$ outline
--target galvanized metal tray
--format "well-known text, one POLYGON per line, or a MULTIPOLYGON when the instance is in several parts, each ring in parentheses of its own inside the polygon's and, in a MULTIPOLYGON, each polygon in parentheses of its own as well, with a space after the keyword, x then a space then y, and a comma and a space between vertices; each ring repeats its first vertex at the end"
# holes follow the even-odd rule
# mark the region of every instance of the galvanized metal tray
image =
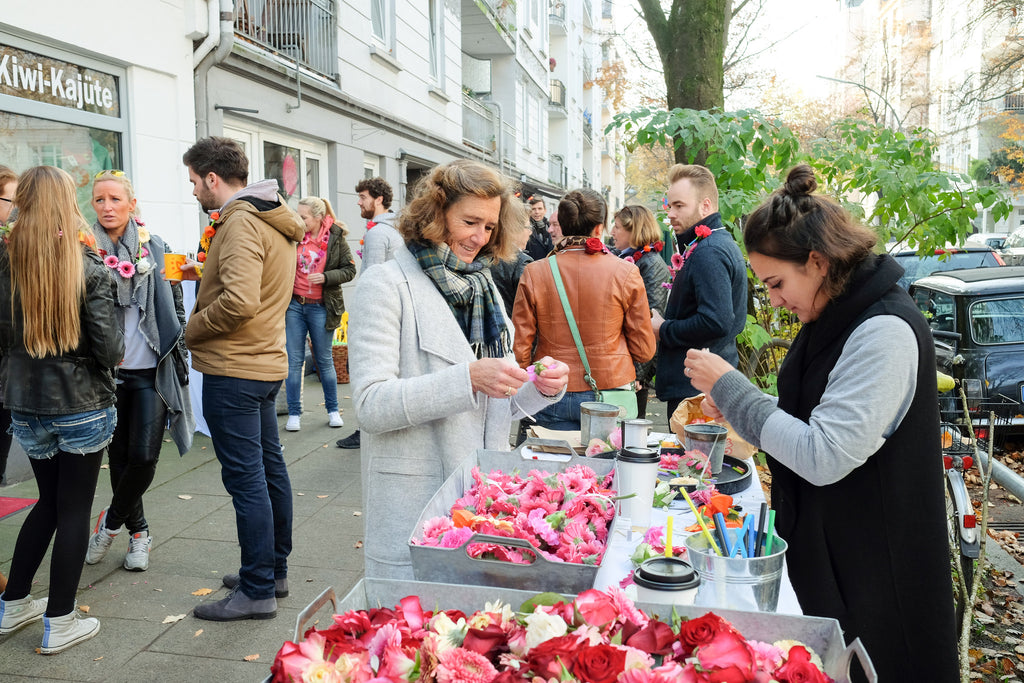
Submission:
MULTIPOLYGON (((871 682, 878 681, 869 657, 859 639, 846 646, 838 621, 834 619, 689 606, 675 606, 676 613, 686 618, 699 617, 711 611, 732 623, 746 638, 767 642, 789 639, 800 641, 814 650, 822 659, 825 672, 839 683, 849 683, 849 667, 855 656, 871 682)), ((540 586, 528 591, 503 588, 362 578, 336 606, 338 613, 376 607, 395 607, 404 596, 417 595, 424 609, 457 609, 467 613, 483 609, 486 602, 501 599, 515 609, 541 591, 550 590, 550 586, 540 586)), ((667 622, 671 615, 671 606, 637 603, 640 609, 667 622)), ((296 637, 301 637, 304 622, 297 625, 296 637)), ((326 599, 320 602, 318 609, 327 603, 326 599)), ((302 613, 306 614, 316 602, 302 613)), ((571 600, 575 595, 566 595, 571 600)))
MULTIPOLYGON (((421 514, 409 543, 414 577, 419 581, 501 587, 537 592, 548 591, 575 594, 593 587, 599 566, 553 562, 534 552, 535 561, 529 564, 519 564, 471 557, 467 552, 471 543, 494 543, 509 547, 533 549, 532 545, 524 540, 477 534, 460 548, 449 549, 411 544, 420 533, 424 522, 429 519, 447 515, 452 505, 473 485, 472 468, 477 465, 484 472, 499 470, 506 473, 520 472, 524 474, 534 469, 558 473, 576 465, 587 465, 601 477, 614 470, 615 461, 575 456, 557 461, 541 461, 504 451, 478 450, 475 455, 467 459, 459 470, 451 475, 431 499, 421 514)), ((614 519, 609 528, 609 537, 614 532, 614 519)))

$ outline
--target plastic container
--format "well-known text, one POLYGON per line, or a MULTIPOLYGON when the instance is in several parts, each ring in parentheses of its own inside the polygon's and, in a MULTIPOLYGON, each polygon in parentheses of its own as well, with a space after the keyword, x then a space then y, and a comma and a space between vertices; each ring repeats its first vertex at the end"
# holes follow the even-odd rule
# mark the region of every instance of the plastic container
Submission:
POLYGON ((633 579, 636 586, 638 602, 673 605, 693 605, 701 582, 699 575, 688 562, 676 557, 654 557, 643 562, 634 572, 633 579))
POLYGON ((684 425, 685 446, 686 450, 697 450, 705 454, 710 460, 709 470, 714 475, 718 475, 722 470, 728 431, 724 426, 702 423, 684 425))
POLYGON ((607 442, 612 433, 618 429, 619 407, 613 404, 593 401, 580 403, 581 417, 581 443, 586 448, 592 438, 599 438, 607 442))
POLYGON ((777 609, 787 543, 778 536, 773 537, 773 554, 756 558, 728 557, 719 556, 710 548, 706 537, 701 533, 695 533, 685 538, 688 560, 700 575, 701 584, 694 604, 698 606, 766 612, 773 612, 777 609))
POLYGON ((650 524, 652 507, 660 457, 657 451, 647 448, 624 448, 616 457, 616 487, 619 496, 636 495, 619 501, 619 514, 629 519, 631 526, 647 528, 650 524))

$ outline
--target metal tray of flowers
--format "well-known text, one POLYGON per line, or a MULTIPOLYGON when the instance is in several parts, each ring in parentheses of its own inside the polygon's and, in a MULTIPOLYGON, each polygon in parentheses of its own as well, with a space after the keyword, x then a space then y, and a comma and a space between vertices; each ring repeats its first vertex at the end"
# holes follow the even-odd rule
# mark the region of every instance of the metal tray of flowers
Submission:
POLYGON ((574 456, 555 461, 537 460, 512 452, 479 450, 445 481, 424 509, 408 542, 416 581, 492 586, 535 591, 541 586, 550 591, 574 594, 592 587, 616 519, 612 493, 603 487, 614 473, 615 461, 574 456), (551 473, 549 477, 531 476, 532 471, 551 473), (503 474, 492 480, 487 477, 494 470, 503 474), (582 466, 594 471, 592 476, 584 476, 582 466), (471 489, 481 494, 471 502, 471 489), (474 479, 474 469, 478 469, 480 479, 474 479))
MULTIPOLYGON (((540 608, 542 618, 515 616, 523 604, 537 597, 537 590, 523 591, 503 588, 362 578, 339 603, 329 588, 299 615, 293 643, 286 643, 275 659, 272 680, 290 680, 319 667, 337 668, 337 651, 349 653, 344 667, 359 666, 359 640, 368 642, 369 634, 361 631, 383 627, 384 614, 373 623, 347 614, 353 610, 390 609, 393 621, 414 620, 419 633, 444 632, 455 645, 484 655, 479 657, 462 653, 447 656, 426 636, 418 658, 407 660, 410 652, 399 652, 393 656, 407 664, 439 657, 438 666, 449 667, 458 664, 493 669, 512 659, 534 671, 545 666, 543 651, 551 650, 561 634, 586 625, 591 635, 567 649, 553 650, 560 658, 546 664, 559 669, 565 664, 578 679, 594 637, 608 642, 615 641, 659 656, 640 667, 675 660, 677 675, 697 665, 709 671, 734 664, 751 676, 787 674, 788 680, 817 680, 821 673, 811 676, 810 667, 819 668, 838 683, 850 681, 849 666, 856 657, 870 682, 878 679, 859 639, 846 646, 838 622, 832 619, 685 606, 635 604, 645 615, 638 615, 619 589, 593 590, 579 596, 563 595, 566 603, 573 602, 572 609, 540 608), (649 636, 660 631, 642 626, 647 617, 656 619, 672 627, 672 638, 684 645, 675 655, 654 637, 633 638, 630 633, 649 636), (725 629, 734 655, 723 661, 721 641, 714 641, 719 653, 713 660, 703 658, 703 649, 725 629), (338 618, 319 621, 315 637, 305 628, 329 601, 338 618), (457 609, 466 616, 446 612, 437 625, 427 612, 439 613, 457 609), (803 661, 798 656, 810 649, 821 662, 803 661), (346 644, 335 648, 331 633, 350 638, 346 644), (305 634, 313 640, 298 648, 305 634), (500 619, 501 628, 484 625, 500 619), (499 609, 498 600, 512 609, 499 609), (554 626, 564 616, 561 629, 554 626), (678 625, 674 615, 686 620, 678 625), (463 637, 451 638, 454 631, 463 637)), ((598 660, 605 676, 626 663, 607 657, 607 651, 598 660)), ((373 666, 394 666, 385 650, 373 666)))

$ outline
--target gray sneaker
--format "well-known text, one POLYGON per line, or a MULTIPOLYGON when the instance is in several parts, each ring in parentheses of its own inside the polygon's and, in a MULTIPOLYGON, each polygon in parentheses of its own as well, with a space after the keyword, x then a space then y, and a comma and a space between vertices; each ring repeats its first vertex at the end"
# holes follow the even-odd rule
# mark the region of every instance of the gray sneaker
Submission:
POLYGON ((101 512, 93 533, 89 539, 85 561, 86 563, 91 565, 100 562, 105 556, 109 550, 116 536, 120 533, 121 529, 113 530, 108 529, 105 525, 108 512, 108 508, 104 508, 101 512))
POLYGON ((133 534, 129 542, 129 550, 125 557, 123 566, 126 570, 133 571, 144 571, 148 569, 150 548, 152 540, 148 530, 143 530, 133 534))
POLYGON ((274 597, 257 600, 252 599, 247 596, 239 589, 235 588, 224 599, 214 602, 208 602, 197 605, 194 609, 194 616, 201 619, 216 621, 230 621, 248 619, 270 619, 276 616, 277 601, 274 597))

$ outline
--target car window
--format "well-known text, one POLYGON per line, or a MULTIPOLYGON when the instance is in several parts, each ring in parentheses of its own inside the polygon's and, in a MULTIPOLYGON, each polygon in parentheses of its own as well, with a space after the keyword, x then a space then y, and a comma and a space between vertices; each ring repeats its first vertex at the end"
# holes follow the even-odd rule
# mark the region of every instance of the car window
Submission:
POLYGON ((901 254, 895 257, 897 261, 905 270, 905 275, 898 281, 905 289, 916 280, 936 272, 940 272, 955 269, 985 267, 995 267, 1001 265, 997 259, 994 252, 990 250, 980 250, 967 252, 956 252, 943 256, 938 255, 920 256, 913 254, 901 254))
POLYGON ((1024 342, 1024 297, 975 301, 969 308, 969 315, 972 338, 979 344, 995 344, 1024 342))
POLYGON ((931 329, 949 332, 955 332, 955 311, 954 300, 951 295, 922 288, 914 290, 913 297, 915 302, 928 321, 931 329))

